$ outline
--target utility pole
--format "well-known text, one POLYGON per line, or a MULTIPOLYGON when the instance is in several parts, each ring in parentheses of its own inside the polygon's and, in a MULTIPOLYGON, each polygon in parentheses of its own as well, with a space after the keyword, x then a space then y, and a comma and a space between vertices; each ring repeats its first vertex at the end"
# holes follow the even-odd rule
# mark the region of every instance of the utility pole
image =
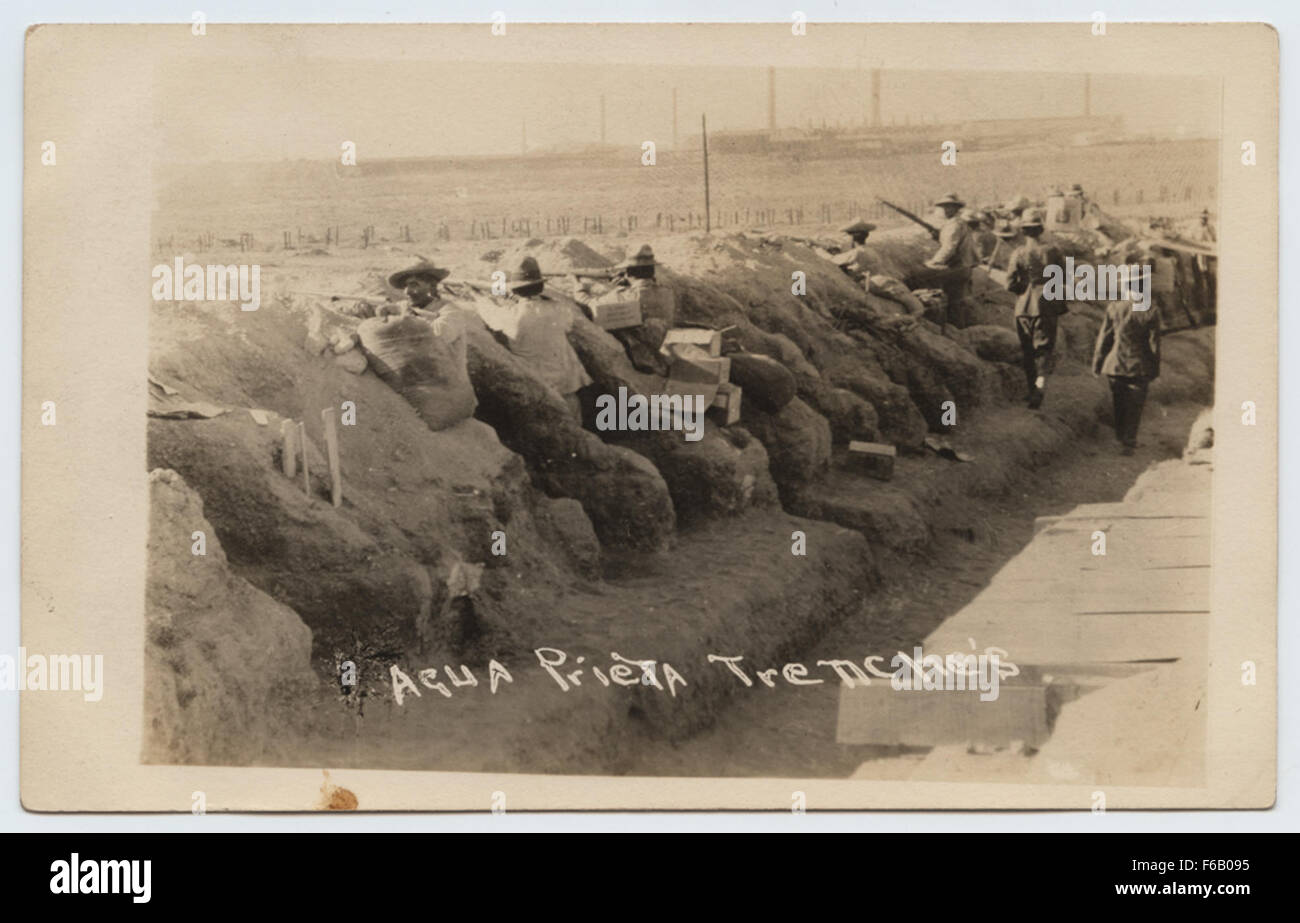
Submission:
POLYGON ((703 113, 701 117, 702 125, 702 137, 704 180, 706 233, 711 232, 711 220, 708 159, 707 128, 706 117, 703 113))

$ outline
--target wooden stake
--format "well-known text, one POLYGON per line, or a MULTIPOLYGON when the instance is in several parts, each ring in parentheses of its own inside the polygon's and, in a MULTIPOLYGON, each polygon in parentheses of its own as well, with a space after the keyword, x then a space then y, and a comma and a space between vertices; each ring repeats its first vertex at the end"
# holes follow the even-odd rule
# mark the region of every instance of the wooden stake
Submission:
POLYGON ((308 449, 307 435, 305 429, 305 422, 299 422, 297 425, 300 444, 302 452, 302 463, 303 485, 306 495, 310 498, 311 492, 309 472, 308 449))
POLYGON ((297 453, 296 426, 292 420, 284 419, 281 424, 282 448, 282 473, 289 478, 293 478, 296 474, 296 459, 297 453))
POLYGON ((334 508, 342 505, 342 488, 337 427, 334 408, 326 408, 321 411, 321 416, 324 428, 331 485, 331 501, 334 508))

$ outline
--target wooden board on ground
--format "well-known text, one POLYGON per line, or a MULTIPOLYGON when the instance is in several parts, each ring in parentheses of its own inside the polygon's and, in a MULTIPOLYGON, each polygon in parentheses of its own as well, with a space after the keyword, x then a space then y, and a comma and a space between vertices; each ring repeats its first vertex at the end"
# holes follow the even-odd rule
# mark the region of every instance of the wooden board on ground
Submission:
POLYGON ((993 645, 1006 651, 1006 659, 1015 664, 1132 662, 1188 658, 1205 659, 1208 649, 1208 613, 1151 613, 1131 612, 1088 615, 1063 614, 1048 605, 1012 607, 977 605, 968 606, 925 639, 922 646, 927 653, 970 652, 969 639, 974 639, 979 651, 993 645))
POLYGON ((996 698, 984 702, 979 691, 895 690, 886 679, 867 686, 841 687, 836 740, 840 744, 876 745, 935 746, 960 742, 1004 747, 1017 740, 1036 747, 1048 737, 1046 685, 1024 685, 1000 684, 996 698))

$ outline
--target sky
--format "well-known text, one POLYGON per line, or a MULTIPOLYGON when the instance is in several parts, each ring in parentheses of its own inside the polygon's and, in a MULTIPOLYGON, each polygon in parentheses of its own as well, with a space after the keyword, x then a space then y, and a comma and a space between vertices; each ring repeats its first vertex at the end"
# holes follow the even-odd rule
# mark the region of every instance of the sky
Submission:
MULTIPOLYGON (((279 53, 245 42, 245 56, 205 55, 166 58, 159 63, 154 103, 158 152, 163 161, 260 161, 337 158, 343 140, 355 142, 359 158, 517 154, 523 149, 579 146, 600 141, 600 106, 604 96, 606 141, 639 146, 647 139, 671 147, 673 88, 677 89, 679 138, 698 132, 700 113, 707 113, 711 131, 766 128, 769 60, 776 60, 776 122, 779 128, 863 123, 869 108, 869 67, 882 64, 881 111, 883 123, 1082 115, 1084 71, 1066 67, 1054 72, 1000 69, 1004 59, 992 54, 980 69, 903 66, 848 48, 826 58, 837 66, 820 68, 803 57, 752 55, 762 63, 738 63, 744 56, 699 53, 700 64, 680 63, 683 41, 674 41, 673 54, 589 54, 595 61, 486 60, 459 47, 409 41, 383 57, 313 53, 320 47, 307 42, 279 53)), ((1091 79, 1092 113, 1121 116, 1128 131, 1192 137, 1216 137, 1219 123, 1219 79, 1213 75, 1106 72, 1091 79)))

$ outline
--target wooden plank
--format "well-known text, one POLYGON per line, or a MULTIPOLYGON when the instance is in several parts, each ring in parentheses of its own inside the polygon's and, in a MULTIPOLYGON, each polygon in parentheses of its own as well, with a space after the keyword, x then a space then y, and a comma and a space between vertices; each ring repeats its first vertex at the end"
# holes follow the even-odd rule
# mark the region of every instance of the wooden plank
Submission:
POLYGON ((1005 682, 1000 684, 996 700, 982 701, 978 691, 894 690, 888 681, 883 680, 867 686, 841 686, 836 739, 841 744, 866 745, 938 746, 946 744, 965 743, 1005 746, 1014 741, 1022 741, 1031 746, 1040 745, 1048 736, 1046 685, 1015 685, 1005 682))
POLYGON ((282 472, 287 478, 292 478, 296 475, 297 461, 297 428, 292 420, 284 419, 281 424, 282 450, 282 472))
POLYGON ((342 502, 342 487, 339 454, 337 424, 334 408, 326 408, 321 411, 321 416, 325 435, 329 473, 331 486, 331 502, 334 507, 339 507, 342 502))
POLYGON ((993 645, 1006 651, 1006 659, 1015 665, 1053 663, 1106 663, 1157 660, 1204 658, 1208 651, 1208 612, 1188 612, 1079 614, 1063 613, 1040 607, 987 607, 982 605, 963 609, 924 640, 923 649, 937 653, 971 650, 968 639, 974 639, 980 651, 993 645))

